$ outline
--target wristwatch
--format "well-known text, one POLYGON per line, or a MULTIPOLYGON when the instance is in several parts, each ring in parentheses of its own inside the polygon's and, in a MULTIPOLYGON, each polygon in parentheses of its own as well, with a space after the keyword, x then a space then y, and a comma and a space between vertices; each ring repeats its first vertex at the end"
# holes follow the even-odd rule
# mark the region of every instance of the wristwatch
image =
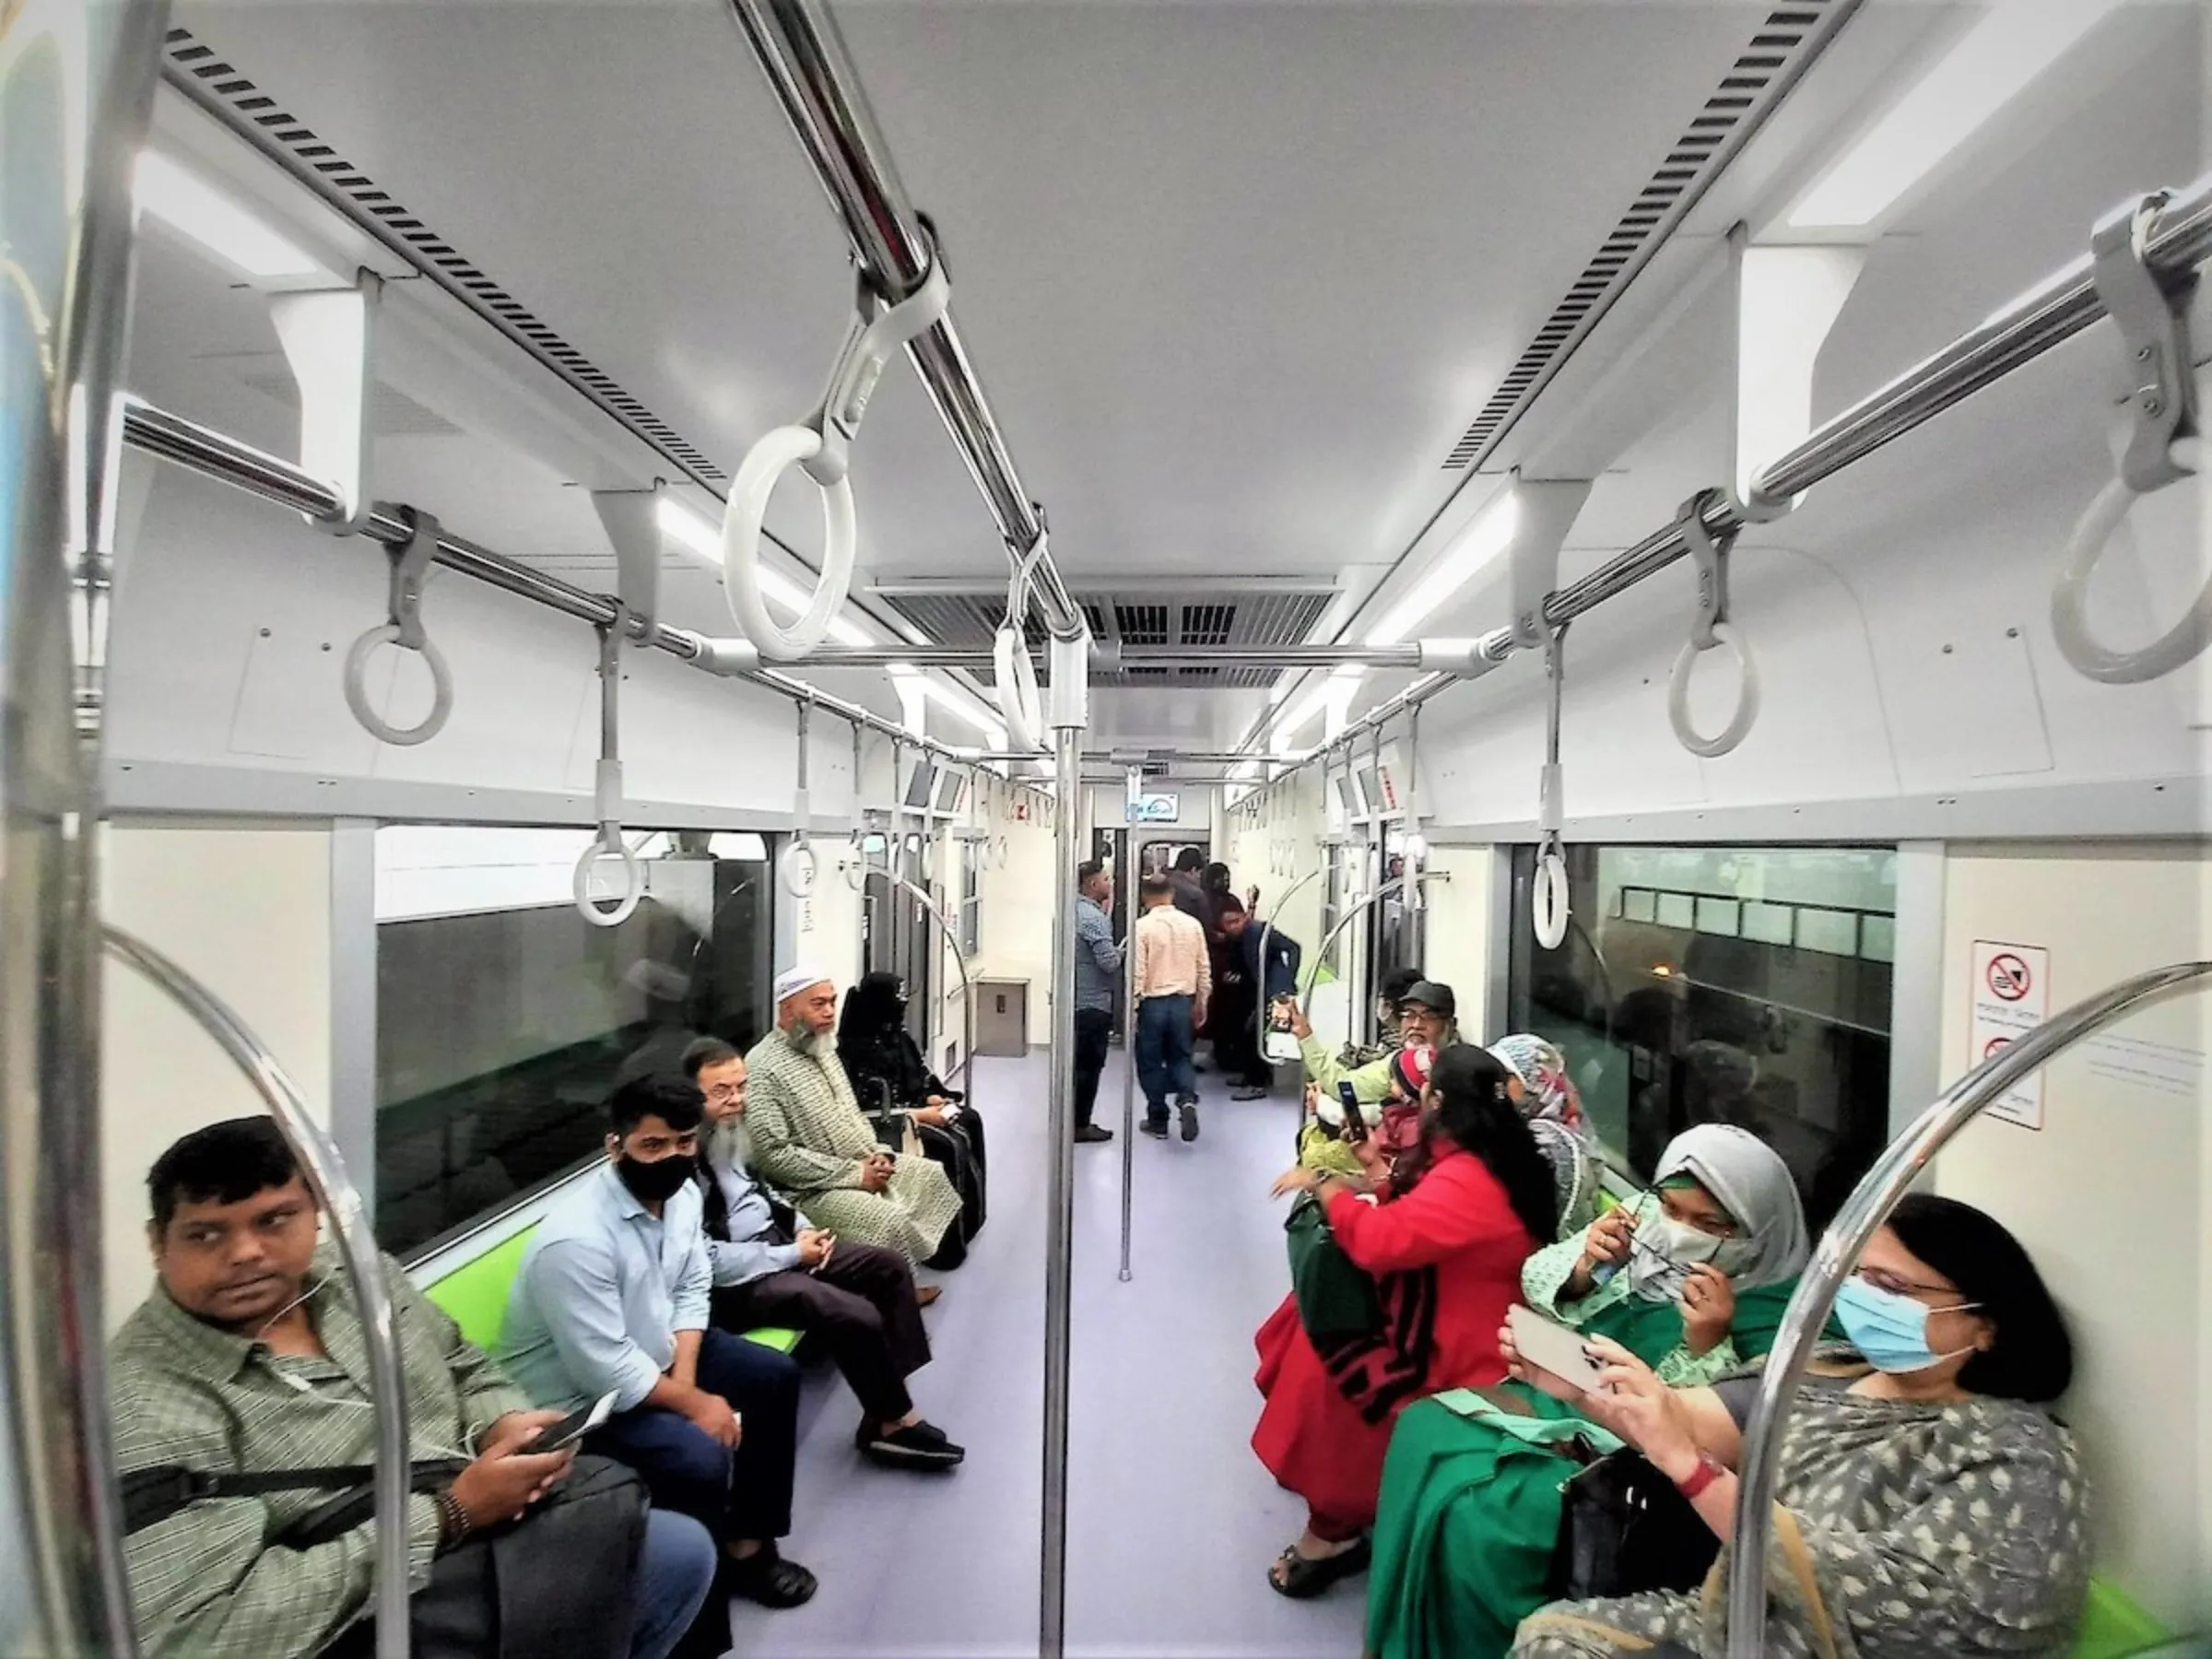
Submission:
POLYGON ((1683 1497, 1694 1500, 1723 1475, 1728 1472, 1709 1452, 1700 1451, 1696 1468, 1686 1477, 1677 1479, 1676 1483, 1683 1497))

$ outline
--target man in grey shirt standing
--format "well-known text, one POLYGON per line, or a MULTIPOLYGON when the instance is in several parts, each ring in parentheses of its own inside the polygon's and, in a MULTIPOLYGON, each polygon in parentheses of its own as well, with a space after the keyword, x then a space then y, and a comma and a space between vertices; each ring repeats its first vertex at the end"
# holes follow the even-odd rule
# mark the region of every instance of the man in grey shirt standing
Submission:
POLYGON ((1092 1121, 1098 1087, 1108 1056, 1124 948, 1113 939, 1109 913, 1112 902, 1113 878, 1100 862, 1091 861, 1079 865, 1076 931, 1075 1075, 1077 1118, 1074 1138, 1078 1144, 1112 1141, 1112 1133, 1092 1121))

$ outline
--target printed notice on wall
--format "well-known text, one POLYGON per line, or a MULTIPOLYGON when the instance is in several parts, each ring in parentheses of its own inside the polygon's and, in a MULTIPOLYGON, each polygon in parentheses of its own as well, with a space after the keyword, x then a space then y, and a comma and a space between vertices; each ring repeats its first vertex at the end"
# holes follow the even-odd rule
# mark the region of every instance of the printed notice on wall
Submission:
MULTIPOLYGON (((1980 1065, 2043 1021, 2048 1010, 2049 952, 2043 947, 1977 939, 1971 948, 1971 1029, 1970 1065, 1980 1065)), ((2040 1071, 2000 1096, 1986 1110, 1986 1116, 2040 1131, 2043 1125, 2043 1077, 2040 1071)))

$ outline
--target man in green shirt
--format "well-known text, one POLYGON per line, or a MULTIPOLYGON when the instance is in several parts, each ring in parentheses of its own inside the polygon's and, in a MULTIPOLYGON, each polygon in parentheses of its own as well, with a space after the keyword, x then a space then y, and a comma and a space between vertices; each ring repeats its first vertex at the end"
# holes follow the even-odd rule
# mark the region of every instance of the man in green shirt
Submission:
MULTIPOLYGON (((268 1118, 220 1123, 179 1140, 152 1166, 149 1238, 159 1284, 117 1333, 109 1361, 118 1468, 124 1472, 175 1465, 211 1474, 259 1473, 371 1463, 375 1439, 362 1321, 335 1249, 318 1247, 319 1212, 290 1151, 268 1118)), ((369 1614, 374 1576, 374 1522, 308 1548, 285 1543, 287 1533, 335 1494, 311 1488, 197 1501, 129 1536, 124 1556, 141 1643, 148 1654, 221 1659, 289 1659, 320 1653, 369 1614)), ((573 1453, 530 1454, 522 1449, 561 1412, 536 1410, 389 1259, 384 1265, 403 1359, 412 1459, 469 1459, 447 1488, 410 1498, 407 1514, 412 1589, 422 1589, 436 1556, 479 1529, 517 1521, 567 1473, 573 1453)), ((632 1659, 665 1659, 707 1596, 715 1551, 703 1528, 679 1514, 653 1512, 633 1583, 632 1659)))

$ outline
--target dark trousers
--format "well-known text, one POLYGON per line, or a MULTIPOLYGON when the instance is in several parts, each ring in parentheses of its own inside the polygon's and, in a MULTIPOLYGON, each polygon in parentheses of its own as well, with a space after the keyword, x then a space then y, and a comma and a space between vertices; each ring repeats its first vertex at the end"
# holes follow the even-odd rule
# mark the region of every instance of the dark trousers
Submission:
POLYGON ((1097 1093, 1110 1050, 1113 1015, 1111 1009, 1078 1008, 1075 1014, 1075 1086, 1077 1127, 1092 1124, 1097 1093))
POLYGON ((914 1407, 903 1380, 929 1361, 930 1350, 910 1265, 900 1253, 885 1247, 838 1241, 829 1262, 816 1271, 794 1268, 713 1292, 713 1318, 717 1325, 734 1333, 769 1324, 800 1330, 822 1344, 871 1420, 902 1419, 914 1407))
POLYGON ((646 1405, 618 1414, 586 1438, 584 1450, 622 1462, 639 1473, 655 1507, 690 1515, 722 1541, 778 1539, 790 1532, 800 1370, 792 1358, 718 1330, 703 1332, 696 1379, 699 1388, 723 1396, 742 1418, 741 1443, 732 1452, 676 1411, 646 1405))
POLYGON ((1270 1088, 1274 1072, 1261 1052, 1256 1027, 1258 1009, 1249 978, 1224 986, 1218 994, 1218 1013, 1212 1018, 1216 1059, 1223 1073, 1246 1087, 1270 1088))
POLYGON ((1148 1119, 1164 1124, 1169 1114, 1171 1089, 1177 1100, 1196 1098, 1197 1089, 1192 1055, 1194 997, 1181 994, 1145 997, 1139 1004, 1135 1051, 1139 1082, 1147 1099, 1148 1119))

